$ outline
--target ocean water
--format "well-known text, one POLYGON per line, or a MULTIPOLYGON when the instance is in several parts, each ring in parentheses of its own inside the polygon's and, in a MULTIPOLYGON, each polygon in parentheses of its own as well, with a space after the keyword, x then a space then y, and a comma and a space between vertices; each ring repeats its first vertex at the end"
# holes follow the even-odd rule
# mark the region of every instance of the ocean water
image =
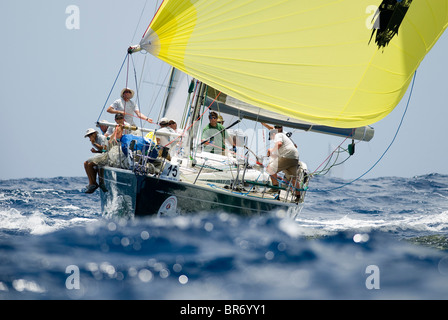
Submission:
POLYGON ((303 211, 295 222, 278 211, 266 216, 245 218, 218 212, 208 212, 187 216, 156 218, 129 218, 101 215, 99 194, 85 195, 82 191, 88 181, 84 178, 27 179, 0 181, 0 299, 70 299, 223 300, 367 299, 448 299, 448 175, 431 174, 412 178, 382 178, 361 180, 337 190, 328 191, 348 181, 320 176, 312 180, 303 211))

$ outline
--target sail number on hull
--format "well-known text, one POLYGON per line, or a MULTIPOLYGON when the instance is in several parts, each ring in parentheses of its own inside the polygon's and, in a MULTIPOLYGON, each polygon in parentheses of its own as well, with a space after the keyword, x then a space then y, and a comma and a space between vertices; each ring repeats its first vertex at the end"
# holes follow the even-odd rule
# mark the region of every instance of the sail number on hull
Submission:
POLYGON ((162 179, 174 181, 179 181, 180 177, 180 173, 178 165, 170 164, 168 165, 166 165, 160 177, 162 179))

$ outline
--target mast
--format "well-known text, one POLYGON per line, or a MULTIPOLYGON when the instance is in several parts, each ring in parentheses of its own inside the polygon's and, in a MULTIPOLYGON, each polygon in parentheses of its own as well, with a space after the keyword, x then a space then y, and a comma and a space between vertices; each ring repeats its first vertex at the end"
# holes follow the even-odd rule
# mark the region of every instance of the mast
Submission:
POLYGON ((204 98, 204 94, 206 89, 206 85, 204 83, 197 81, 197 86, 199 86, 197 93, 194 98, 193 109, 191 112, 188 135, 188 140, 187 145, 189 150, 188 151, 189 156, 192 157, 194 152, 196 148, 194 146, 194 141, 197 137, 198 132, 199 128, 199 124, 197 120, 199 117, 201 105, 203 104, 204 98))
POLYGON ((166 97, 162 113, 163 117, 166 117, 169 104, 169 103, 171 92, 173 88, 173 83, 176 69, 173 67, 171 67, 170 75, 170 79, 168 83, 168 89, 167 87, 166 97))

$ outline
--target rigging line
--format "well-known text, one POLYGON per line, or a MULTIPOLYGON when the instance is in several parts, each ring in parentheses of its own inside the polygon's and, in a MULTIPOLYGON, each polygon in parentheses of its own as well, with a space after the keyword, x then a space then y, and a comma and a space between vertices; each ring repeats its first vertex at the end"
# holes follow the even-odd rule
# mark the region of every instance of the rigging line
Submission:
MULTIPOLYGON (((259 122, 258 122, 261 111, 261 108, 258 108, 258 111, 255 123, 254 134, 251 139, 250 144, 252 146, 254 144, 254 139, 257 139, 255 142, 256 142, 256 146, 257 152, 258 153, 258 135, 257 130, 259 122)), ((248 144, 245 141, 245 147, 248 149, 246 145, 248 144)), ((258 158, 256 160, 258 163, 258 158)))
POLYGON ((127 66, 126 82, 126 86, 124 87, 128 88, 129 77, 130 61, 129 56, 131 55, 128 55, 127 66))
MULTIPOLYGON (((162 82, 161 79, 163 76, 163 65, 160 65, 160 71, 158 72, 151 72, 150 75, 153 74, 158 74, 158 79, 156 79, 151 83, 155 85, 153 89, 151 89, 151 94, 149 104, 150 110, 148 114, 148 115, 152 114, 160 95, 162 90, 166 87, 165 84, 170 74, 170 71, 167 72, 162 82), (158 84, 160 88, 156 89, 156 87, 158 84)), ((162 99, 160 107, 161 109, 165 100, 165 99, 162 99)), ((160 116, 160 112, 159 115, 157 119, 156 124, 158 123, 160 116)))
MULTIPOLYGON (((128 54, 127 59, 127 70, 126 75, 125 88, 127 89, 129 88, 128 83, 129 73, 129 69, 130 57, 129 59, 130 54, 128 54)), ((124 102, 123 106, 124 110, 124 115, 128 114, 126 109, 127 103, 124 99, 122 95, 121 97, 124 102)))
MULTIPOLYGON (((152 114, 153 110, 156 106, 156 103, 159 99, 160 95, 162 91, 165 86, 160 86, 157 92, 155 93, 156 88, 152 93, 151 101, 150 102, 151 106, 149 114, 152 114)), ((163 83, 166 83, 169 76, 169 73, 167 73, 164 78, 163 83)), ((163 105, 165 100, 165 94, 160 103, 160 107, 161 109, 163 105)), ((160 119, 160 111, 158 117, 157 122, 157 124, 160 119)), ((159 75, 163 74, 160 71, 159 75)))
MULTIPOLYGON (((351 158, 350 154, 346 159, 338 163, 337 162, 339 158, 339 154, 343 152, 337 152, 337 157, 331 166, 327 168, 322 169, 321 171, 314 175, 318 175, 322 176, 327 174, 334 168, 343 164, 351 158)), ((344 152, 346 152, 345 150, 344 152)))
MULTIPOLYGON (((173 74, 174 67, 173 69, 172 67, 169 73, 168 73, 166 78, 164 79, 166 80, 169 75, 170 78, 169 83, 167 87, 166 88, 163 98, 161 102, 161 106, 158 116, 157 124, 159 122, 162 116, 162 112, 163 114, 165 110, 166 112, 166 104, 170 95, 170 89, 172 84, 173 78, 172 80, 173 74)), ((161 88, 160 87, 159 94, 161 90, 161 88)), ((166 83, 165 81, 163 82, 166 83)))
POLYGON ((169 99, 171 95, 173 88, 175 89, 174 85, 176 74, 176 69, 173 67, 172 66, 170 73, 170 78, 166 91, 163 104, 160 112, 162 113, 163 112, 164 116, 168 115, 166 113, 168 106, 169 99))
POLYGON ((146 67, 147 55, 145 55, 142 67, 140 78, 139 85, 138 83, 139 87, 141 87, 143 79, 145 67, 146 67))
POLYGON ((323 165, 328 161, 330 161, 330 160, 334 154, 342 145, 343 144, 350 138, 348 137, 346 137, 332 153, 321 163, 311 175, 314 175, 322 166, 323 165))
MULTIPOLYGON (((317 173, 315 172, 312 173, 313 177, 315 175, 324 175, 323 172, 327 173, 332 169, 333 165, 330 166, 329 165, 332 160, 335 153, 332 153, 331 157, 330 158, 324 168, 318 172, 317 173), (329 166, 329 169, 328 167, 329 166)), ((334 164, 337 160, 336 158, 335 162, 333 162, 334 164)), ((338 159, 338 156, 337 157, 338 159)))
POLYGON ((148 0, 146 0, 139 19, 135 30, 134 33, 132 40, 133 43, 135 38, 135 37, 138 30, 138 28, 141 22, 144 12, 145 12, 148 0))
MULTIPOLYGON (((181 126, 181 128, 185 127, 187 125, 192 112, 191 111, 192 107, 193 109, 193 104, 194 98, 196 95, 199 88, 197 81, 194 85, 193 98, 190 99, 188 107, 187 114, 185 121, 181 126)), ((184 128, 183 135, 185 130, 184 128)))
MULTIPOLYGON (((134 72, 134 76, 136 89, 137 101, 137 106, 138 106, 142 105, 140 103, 139 88, 138 84, 136 68, 135 67, 135 63, 133 58, 131 54, 131 56, 132 64, 134 72)), ((140 127, 143 128, 143 120, 139 117, 138 117, 140 120, 140 127)), ((142 133, 142 138, 144 135, 142 131, 142 133)))
MULTIPOLYGON (((396 132, 391 142, 387 148, 378 160, 363 174, 357 178, 352 181, 349 182, 342 185, 341 186, 326 190, 316 190, 317 193, 317 191, 321 191, 328 192, 340 189, 349 185, 357 181, 366 175, 375 168, 378 163, 382 160, 391 147, 395 141, 397 137, 402 125, 410 103, 413 92, 417 71, 415 71, 412 82, 412 84, 406 107, 403 114, 400 122, 396 132)), ((314 190, 310 190, 308 191, 312 191, 314 190)))
POLYGON ((102 115, 103 114, 108 102, 113 91, 120 75, 121 73, 127 58, 129 54, 127 53, 123 62, 118 73, 111 89, 107 98, 100 114, 98 118, 97 122, 99 122, 102 115))
POLYGON ((313 172, 312 174, 313 176, 320 175, 326 175, 333 168, 337 166, 341 165, 351 158, 351 154, 344 160, 338 163, 339 155, 342 153, 349 153, 347 149, 340 147, 339 147, 330 155, 330 159, 327 162, 324 168, 322 169, 318 172, 313 172), (336 158, 333 162, 332 158, 336 153, 336 158), (331 161, 333 163, 330 165, 331 161))

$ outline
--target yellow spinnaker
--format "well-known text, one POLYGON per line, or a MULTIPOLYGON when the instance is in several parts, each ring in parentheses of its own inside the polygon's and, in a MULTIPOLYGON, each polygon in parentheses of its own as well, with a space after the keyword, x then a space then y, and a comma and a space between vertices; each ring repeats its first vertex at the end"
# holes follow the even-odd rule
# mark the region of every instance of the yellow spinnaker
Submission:
POLYGON ((141 42, 141 47, 180 70, 235 98, 264 109, 316 124, 346 128, 359 127, 377 122, 391 112, 403 97, 415 71, 423 59, 444 31, 448 23, 448 0, 227 0, 165 0, 150 25, 141 42))

